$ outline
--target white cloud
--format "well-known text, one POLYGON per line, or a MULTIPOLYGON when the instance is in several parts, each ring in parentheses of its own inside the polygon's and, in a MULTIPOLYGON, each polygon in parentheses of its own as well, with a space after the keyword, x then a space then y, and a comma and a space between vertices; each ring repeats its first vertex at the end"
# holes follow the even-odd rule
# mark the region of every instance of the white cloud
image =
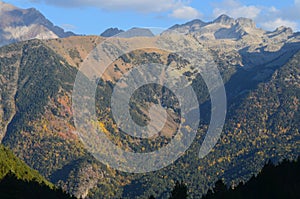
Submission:
POLYGON ((294 5, 290 6, 287 7, 282 10, 282 17, 287 18, 285 19, 296 20, 300 20, 300 0, 295 0, 294 3, 294 5))
MULTIPOLYGON (((117 10, 133 11, 143 13, 171 13, 167 16, 174 18, 188 20, 192 19, 202 17, 202 13, 194 8, 190 6, 193 0, 162 0, 158 1, 150 0, 27 0, 27 1, 43 3, 64 7, 96 7, 102 9, 111 11, 112 10, 119 11, 117 10)), ((289 6, 279 9, 273 6, 269 7, 258 5, 248 5, 242 4, 240 0, 221 0, 223 1, 213 3, 213 16, 217 17, 222 14, 226 14, 234 18, 243 17, 254 19, 258 24, 258 26, 271 30, 283 25, 291 27, 298 31, 300 27, 300 0, 296 0, 289 6)))
POLYGON ((199 11, 189 6, 185 6, 178 8, 173 11, 169 16, 170 16, 174 18, 189 20, 193 19, 198 18, 203 15, 199 12, 199 11))
POLYGON ((268 21, 261 23, 262 28, 266 29, 267 30, 274 30, 279 27, 282 26, 284 26, 292 28, 293 30, 297 30, 298 28, 298 24, 295 22, 287 20, 285 20, 281 18, 277 18, 277 19, 269 21, 268 21))
POLYGON ((185 0, 161 0, 157 2, 153 0, 29 0, 36 2, 49 4, 57 6, 68 7, 96 7, 107 10, 131 10, 141 12, 160 12, 172 10, 181 6, 185 5, 189 3, 189 1, 185 0))
POLYGON ((273 6, 267 9, 268 13, 273 14, 275 14, 278 13, 276 14, 280 13, 280 9, 279 11, 276 7, 273 6))
POLYGON ((157 1, 153 0, 27 0, 35 3, 43 3, 56 6, 63 7, 77 8, 88 7, 95 7, 106 10, 113 11, 123 10, 128 11, 133 11, 143 13, 172 13, 168 15, 171 17, 181 19, 185 19, 187 20, 196 18, 201 16, 200 12, 193 7, 189 6, 192 0, 161 0, 157 1))
POLYGON ((76 26, 75 26, 71 24, 62 24, 61 27, 66 30, 71 30, 72 31, 76 30, 76 26))
POLYGON ((224 0, 224 1, 218 4, 215 4, 215 9, 214 7, 213 13, 214 17, 217 17, 221 15, 222 14, 226 14, 234 18, 243 17, 254 19, 258 17, 261 12, 261 10, 259 7, 253 6, 248 6, 242 5, 239 1, 235 0, 224 0))
POLYGON ((259 21, 262 28, 269 30, 273 30, 281 26, 284 26, 292 28, 295 31, 299 30, 300 26, 299 27, 300 19, 300 0, 294 0, 294 4, 285 7, 280 10, 274 7, 268 8, 264 8, 264 14, 259 17, 259 21))

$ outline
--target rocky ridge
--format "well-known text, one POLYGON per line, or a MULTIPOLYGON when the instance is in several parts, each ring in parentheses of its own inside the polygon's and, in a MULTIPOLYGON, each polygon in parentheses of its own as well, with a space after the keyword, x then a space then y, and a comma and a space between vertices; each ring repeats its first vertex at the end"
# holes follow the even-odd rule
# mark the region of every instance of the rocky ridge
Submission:
POLYGON ((25 9, 21 9, 1 1, 0 2, 0 46, 6 45, 11 43, 33 39, 43 39, 62 38, 72 36, 76 34, 70 32, 66 32, 61 28, 55 25, 47 19, 37 10, 33 8, 25 9))

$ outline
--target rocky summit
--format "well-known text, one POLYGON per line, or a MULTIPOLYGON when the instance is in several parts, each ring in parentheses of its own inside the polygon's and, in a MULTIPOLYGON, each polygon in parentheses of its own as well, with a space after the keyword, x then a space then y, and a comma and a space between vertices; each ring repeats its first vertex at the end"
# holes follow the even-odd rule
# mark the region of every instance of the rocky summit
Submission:
POLYGON ((211 42, 217 40, 216 43, 224 42, 229 44, 234 42, 231 41, 237 41, 233 43, 237 46, 243 47, 258 43, 265 45, 278 43, 280 45, 282 41, 286 41, 290 39, 295 39, 299 40, 299 35, 298 38, 291 28, 285 27, 280 27, 272 32, 266 31, 257 27, 254 21, 246 18, 242 18, 234 19, 226 15, 221 15, 216 19, 211 22, 204 22, 198 19, 189 22, 181 25, 176 25, 171 27, 170 30, 178 31, 179 33, 192 34, 197 37, 200 41, 209 41, 211 42), (237 44, 242 44, 240 45, 236 45, 237 44))
POLYGON ((40 12, 33 8, 25 9, 21 9, 7 3, 0 1, 0 46, 20 41, 23 41, 33 39, 41 39, 62 38, 70 36, 75 35, 74 33, 70 32, 66 32, 61 28, 55 25, 43 16, 40 12))

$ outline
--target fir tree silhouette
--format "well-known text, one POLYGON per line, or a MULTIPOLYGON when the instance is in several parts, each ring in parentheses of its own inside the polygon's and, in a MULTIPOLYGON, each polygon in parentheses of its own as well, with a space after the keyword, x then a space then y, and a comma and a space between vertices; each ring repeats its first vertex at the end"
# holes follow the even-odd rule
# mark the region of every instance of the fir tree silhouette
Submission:
POLYGON ((187 186, 184 184, 177 181, 175 186, 172 192, 171 191, 171 195, 170 199, 187 199, 188 195, 187 193, 188 189, 187 191, 187 186))

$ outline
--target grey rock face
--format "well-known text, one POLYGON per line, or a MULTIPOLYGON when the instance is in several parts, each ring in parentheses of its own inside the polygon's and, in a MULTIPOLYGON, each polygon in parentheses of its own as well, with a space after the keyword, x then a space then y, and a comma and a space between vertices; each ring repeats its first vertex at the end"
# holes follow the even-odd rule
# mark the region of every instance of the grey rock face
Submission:
POLYGON ((9 4, 0 1, 0 46, 1 46, 16 42, 21 41, 33 39, 41 39, 62 38, 76 35, 71 32, 66 32, 61 28, 55 25, 43 16, 40 12, 33 8, 25 9, 21 9, 9 4))
POLYGON ((110 28, 106 30, 99 36, 106 37, 111 37, 123 32, 125 32, 123 30, 116 28, 110 28))

